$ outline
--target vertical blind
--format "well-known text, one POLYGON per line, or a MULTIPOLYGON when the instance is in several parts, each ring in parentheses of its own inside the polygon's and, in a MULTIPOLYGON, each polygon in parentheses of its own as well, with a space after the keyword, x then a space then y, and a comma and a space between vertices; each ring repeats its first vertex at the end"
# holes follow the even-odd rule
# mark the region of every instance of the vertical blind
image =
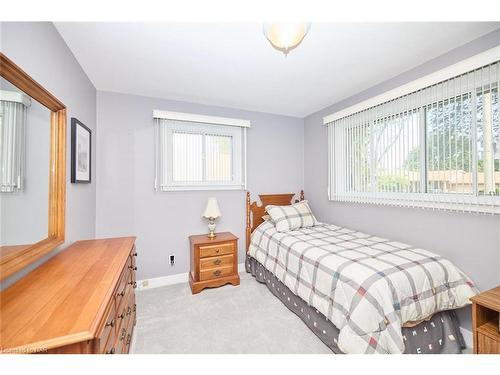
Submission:
POLYGON ((157 169, 155 186, 157 190, 164 191, 190 189, 241 189, 245 187, 245 128, 236 126, 208 124, 159 118, 155 118, 157 133, 157 169))
POLYGON ((328 124, 329 154, 329 196, 331 200, 367 203, 372 203, 499 214, 500 210, 500 126, 499 93, 500 65, 498 61, 411 93, 335 120, 328 124))
POLYGON ((24 182, 24 163, 25 145, 27 112, 27 107, 25 103, 1 99, 0 102, 0 192, 5 193, 10 193, 22 191, 24 182))

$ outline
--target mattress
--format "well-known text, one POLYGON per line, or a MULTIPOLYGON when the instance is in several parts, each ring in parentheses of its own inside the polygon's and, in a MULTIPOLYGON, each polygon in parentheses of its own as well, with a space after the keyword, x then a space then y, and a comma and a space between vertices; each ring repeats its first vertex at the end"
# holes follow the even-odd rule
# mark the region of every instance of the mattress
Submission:
MULTIPOLYGON (((460 330, 455 311, 451 310, 434 314, 430 319, 410 328, 402 328, 402 335, 405 342, 404 354, 460 354, 466 346, 460 330)), ((258 282, 265 284, 272 293, 304 322, 311 331, 333 352, 337 354, 343 354, 338 345, 339 329, 320 312, 290 291, 281 281, 254 258, 247 256, 245 264, 247 272, 252 274, 258 282)))
POLYGON ((469 298, 477 293, 472 281, 460 270, 448 260, 428 251, 397 242, 329 224, 322 224, 287 232, 278 232, 271 221, 265 221, 252 234, 248 253, 270 272, 294 294, 321 313, 339 329, 338 346, 341 351, 347 353, 404 353, 407 338, 401 333, 404 324, 429 318, 438 312, 460 308, 470 303, 469 298))

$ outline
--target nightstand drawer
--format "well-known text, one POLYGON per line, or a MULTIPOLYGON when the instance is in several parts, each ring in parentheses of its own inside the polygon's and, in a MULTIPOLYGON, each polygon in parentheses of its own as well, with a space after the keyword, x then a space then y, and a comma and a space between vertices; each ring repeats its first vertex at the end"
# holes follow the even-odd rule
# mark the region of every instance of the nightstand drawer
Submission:
POLYGON ((200 270, 204 270, 213 268, 218 267, 222 267, 226 266, 233 265, 233 256, 232 254, 230 255, 226 255, 207 258, 200 259, 200 270))
POLYGON ((210 280, 219 278, 231 275, 233 274, 233 267, 231 264, 230 266, 214 268, 209 269, 205 270, 200 270, 200 281, 210 280))
POLYGON ((199 249, 200 254, 200 258, 211 257, 215 256, 228 254, 232 254, 234 250, 234 247, 232 243, 222 243, 220 244, 210 245, 200 246, 199 249))

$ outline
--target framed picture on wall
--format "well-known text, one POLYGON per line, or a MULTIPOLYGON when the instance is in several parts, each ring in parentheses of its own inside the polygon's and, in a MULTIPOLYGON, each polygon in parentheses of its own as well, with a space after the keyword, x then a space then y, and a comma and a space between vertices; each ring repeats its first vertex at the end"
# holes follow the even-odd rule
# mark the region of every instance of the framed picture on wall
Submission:
POLYGON ((91 130, 82 123, 77 118, 71 118, 71 183, 91 183, 91 130))

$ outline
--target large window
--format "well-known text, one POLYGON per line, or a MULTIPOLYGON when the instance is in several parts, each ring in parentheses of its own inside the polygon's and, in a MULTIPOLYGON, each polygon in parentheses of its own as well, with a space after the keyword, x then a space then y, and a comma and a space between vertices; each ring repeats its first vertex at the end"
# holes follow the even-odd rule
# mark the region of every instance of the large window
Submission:
POLYGON ((406 206, 439 208, 466 211, 500 213, 500 156, 499 63, 494 63, 386 102, 328 122, 330 167, 329 192, 331 200, 402 205, 406 206))
POLYGON ((157 129, 157 155, 156 188, 161 191, 178 190, 241 189, 245 189, 245 144, 246 126, 220 124, 216 118, 205 117, 201 120, 197 116, 192 119, 206 122, 187 121, 192 118, 188 113, 181 117, 177 112, 174 119, 157 117, 155 118, 157 129), (179 121, 178 117, 187 119, 179 121))

